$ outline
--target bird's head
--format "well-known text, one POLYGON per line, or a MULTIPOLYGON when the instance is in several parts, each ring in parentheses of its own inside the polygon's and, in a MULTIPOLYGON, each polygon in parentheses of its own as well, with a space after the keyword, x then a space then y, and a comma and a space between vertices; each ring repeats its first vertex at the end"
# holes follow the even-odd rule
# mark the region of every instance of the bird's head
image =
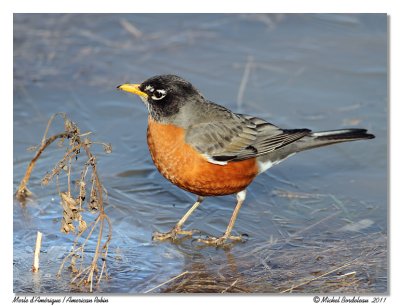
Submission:
POLYGON ((203 100, 204 98, 192 84, 178 76, 172 75, 160 75, 149 78, 140 84, 124 84, 117 87, 118 89, 138 95, 147 107, 150 115, 154 120, 163 121, 179 113, 182 107, 188 104, 203 100))

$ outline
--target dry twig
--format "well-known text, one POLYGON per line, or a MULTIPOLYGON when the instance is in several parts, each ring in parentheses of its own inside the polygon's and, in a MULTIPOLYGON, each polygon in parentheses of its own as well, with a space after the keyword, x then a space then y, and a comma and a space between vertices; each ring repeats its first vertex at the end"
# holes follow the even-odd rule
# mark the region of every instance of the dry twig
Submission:
POLYGON ((144 292, 144 293, 148 293, 155 290, 156 289, 161 287, 164 286, 164 285, 174 281, 179 278, 180 278, 185 275, 191 272, 187 271, 185 271, 180 274, 160 284, 144 292))
MULTIPOLYGON (((96 158, 91 151, 91 145, 96 144, 88 138, 89 133, 81 134, 78 126, 74 123, 63 113, 56 113, 49 120, 42 141, 28 167, 16 193, 17 199, 23 204, 32 193, 26 188, 32 172, 37 161, 46 148, 56 140, 60 139, 59 145, 64 145, 69 140, 68 146, 63 156, 52 170, 42 179, 42 184, 46 185, 55 177, 63 211, 61 225, 61 231, 65 233, 71 232, 76 234, 72 250, 62 261, 58 274, 60 275, 67 260, 71 262, 71 270, 76 274, 71 283, 87 284, 92 292, 95 277, 98 284, 105 273, 107 252, 111 237, 112 228, 110 219, 104 211, 103 193, 105 190, 98 175, 96 158), (77 180, 77 195, 73 194, 74 190, 71 186, 71 177, 75 174, 72 170, 72 164, 77 162, 82 149, 86 154, 86 160, 77 180), (87 244, 95 231, 97 229, 96 247, 89 266, 85 266, 85 252, 87 244), (47 137, 48 132, 53 121, 56 116, 60 116, 64 121, 64 131, 60 133, 47 137), (83 215, 86 211, 97 212, 97 217, 88 227, 83 215), (67 186, 59 186, 59 175, 67 175, 67 186), (84 233, 87 233, 86 238, 83 242, 79 242, 84 233), (102 260, 101 269, 99 273, 98 264, 99 260, 102 260), (76 264, 79 259, 79 265, 76 264)), ((111 152, 111 144, 100 143, 107 154, 111 152)))
POLYGON ((33 272, 37 272, 39 269, 39 257, 41 246, 42 237, 42 233, 38 231, 37 233, 37 237, 36 242, 34 256, 34 260, 33 264, 32 269, 33 272))

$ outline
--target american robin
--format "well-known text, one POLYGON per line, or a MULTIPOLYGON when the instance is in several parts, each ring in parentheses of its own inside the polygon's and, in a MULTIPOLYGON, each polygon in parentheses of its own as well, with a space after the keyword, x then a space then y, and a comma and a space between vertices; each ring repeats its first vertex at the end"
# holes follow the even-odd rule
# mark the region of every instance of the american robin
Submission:
POLYGON ((199 240, 207 244, 218 246, 228 241, 242 241, 242 236, 232 236, 231 232, 242 204, 246 196, 246 188, 258 175, 297 152, 342 142, 374 138, 373 134, 368 134, 366 129, 345 129, 316 132, 306 129, 282 129, 264 120, 251 115, 237 114, 222 106, 207 100, 191 83, 175 75, 162 75, 152 77, 139 84, 123 84, 116 88, 138 95, 147 107, 149 113, 148 117, 147 140, 150 153, 155 165, 161 174, 175 185, 196 195, 198 200, 168 233, 153 233, 153 239, 158 240, 175 239, 180 235, 192 235, 193 231, 183 230, 182 225, 207 196, 237 195, 237 203, 224 235, 218 238, 214 237, 199 240))

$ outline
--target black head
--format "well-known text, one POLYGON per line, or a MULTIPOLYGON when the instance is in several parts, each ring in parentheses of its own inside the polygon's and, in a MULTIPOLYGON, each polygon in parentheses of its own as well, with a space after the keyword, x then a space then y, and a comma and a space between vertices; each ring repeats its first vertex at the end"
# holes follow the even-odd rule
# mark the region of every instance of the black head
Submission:
POLYGON ((158 75, 150 78, 138 85, 132 84, 125 84, 118 87, 123 90, 139 95, 148 108, 150 116, 155 120, 161 121, 177 114, 183 105, 203 99, 201 95, 193 85, 180 77, 173 75, 158 75))

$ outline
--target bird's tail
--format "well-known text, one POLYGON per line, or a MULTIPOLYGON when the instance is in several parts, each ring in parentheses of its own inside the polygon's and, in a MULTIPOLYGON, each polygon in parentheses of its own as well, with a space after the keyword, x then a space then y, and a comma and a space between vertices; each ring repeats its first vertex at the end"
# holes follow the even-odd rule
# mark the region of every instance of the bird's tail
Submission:
POLYGON ((334 130, 317 132, 313 132, 298 141, 297 143, 299 151, 301 151, 319 147, 337 143, 367 139, 372 139, 376 137, 372 134, 368 134, 366 129, 343 129, 339 130, 334 130))
POLYGON ((367 130, 363 129, 343 129, 337 130, 315 132, 311 132, 303 137, 288 144, 274 151, 259 157, 258 160, 260 169, 259 172, 260 173, 273 166, 279 163, 290 156, 294 154, 302 151, 338 143, 352 141, 375 138, 375 136, 367 133, 367 130))

